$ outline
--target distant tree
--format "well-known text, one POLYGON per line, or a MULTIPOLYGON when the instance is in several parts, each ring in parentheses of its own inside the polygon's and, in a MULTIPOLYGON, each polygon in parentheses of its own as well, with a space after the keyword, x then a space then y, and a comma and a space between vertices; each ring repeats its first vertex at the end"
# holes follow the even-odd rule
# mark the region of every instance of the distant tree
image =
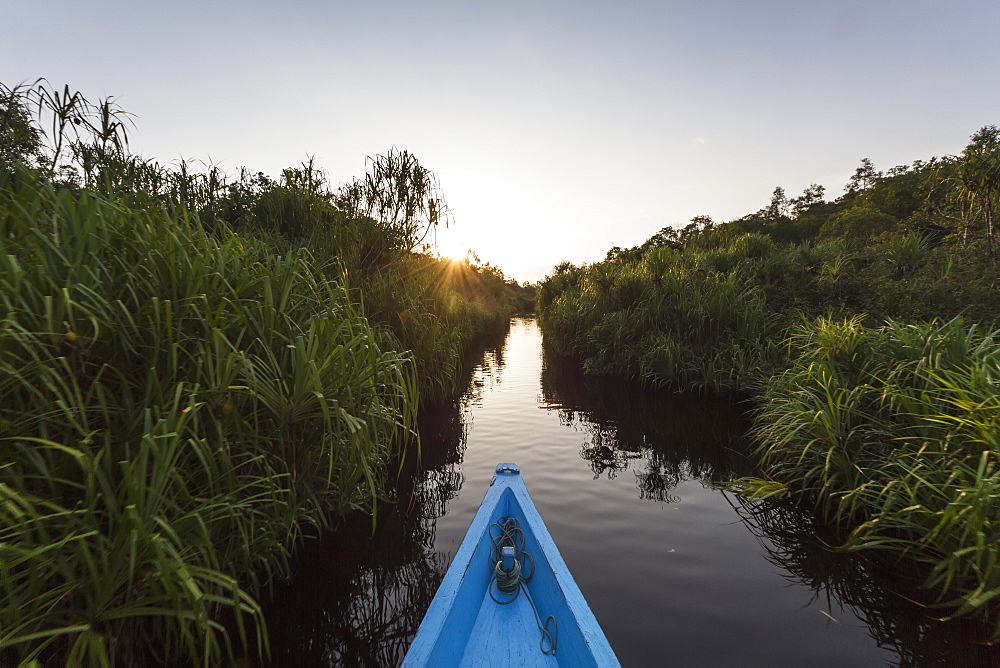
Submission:
POLYGON ((963 150, 957 172, 960 183, 971 199, 975 201, 984 220, 989 251, 992 255, 994 251, 994 215, 997 197, 1000 192, 1000 128, 991 124, 982 128, 972 136, 970 144, 963 150))
POLYGON ((216 217, 234 225, 246 224, 254 213, 253 208, 256 202, 260 200, 263 194, 277 187, 277 183, 262 172, 252 173, 245 167, 241 167, 237 178, 225 185, 225 192, 218 202, 214 212, 216 217))
POLYGON ((924 206, 922 187, 923 176, 920 172, 907 170, 892 176, 885 176, 877 179, 872 185, 862 192, 857 193, 853 206, 863 206, 891 215, 900 220, 905 220, 924 206))
POLYGON ((824 203, 825 187, 815 183, 807 187, 800 196, 789 201, 789 205, 793 216, 797 217, 809 210, 813 206, 824 203))
MULTIPOLYGON (((283 169, 279 183, 260 173, 253 176, 244 171, 239 182, 230 188, 216 205, 209 201, 208 206, 225 218, 231 219, 236 216, 252 218, 256 224, 275 231, 290 239, 303 239, 321 231, 327 235, 327 241, 331 241, 340 227, 335 222, 343 216, 331 204, 332 196, 324 173, 315 167, 314 162, 312 158, 299 166, 283 169)), ((338 250, 345 250, 344 246, 356 246, 360 242, 341 239, 338 250)))
POLYGON ((578 270, 578 267, 569 261, 563 261, 555 265, 553 272, 557 276, 572 273, 578 270))
POLYGON ((368 170, 365 176, 341 187, 334 196, 334 204, 350 218, 363 218, 373 221, 382 228, 390 245, 381 244, 365 251, 361 266, 372 271, 381 271, 421 245, 435 234, 439 225, 449 226, 452 214, 441 194, 437 176, 429 169, 421 165, 413 154, 393 148, 387 154, 368 159, 368 170))
POLYGON ((782 187, 778 186, 773 191, 770 203, 765 211, 765 217, 771 221, 775 221, 788 216, 789 208, 789 202, 784 190, 782 187))
POLYGON ((332 198, 325 173, 314 166, 314 158, 309 156, 308 161, 301 163, 300 167, 282 169, 281 183, 284 187, 298 191, 321 199, 328 200, 332 198))
POLYGON ((957 175, 960 158, 952 154, 920 164, 916 169, 917 173, 922 173, 921 190, 923 205, 929 217, 938 222, 947 221, 946 227, 951 227, 956 234, 960 229, 964 247, 968 244, 972 235, 972 231, 982 214, 973 199, 969 197, 957 175))
POLYGON ((618 261, 623 259, 627 256, 627 251, 618 246, 614 246, 609 249, 606 255, 605 261, 618 261))
POLYGON ((643 252, 651 248, 663 246, 668 246, 676 248, 680 248, 680 233, 677 228, 670 226, 666 226, 653 235, 640 246, 643 252))
POLYGON ((861 165, 855 171, 845 188, 845 192, 850 193, 864 191, 875 183, 875 181, 883 175, 876 170, 872 161, 868 157, 861 159, 861 165))
POLYGON ((678 234, 678 240, 682 245, 688 244, 703 235, 715 229, 716 225, 715 221, 709 216, 705 215, 699 215, 692 218, 690 223, 680 230, 678 234))
POLYGON ((16 165, 39 166, 43 159, 41 133, 33 123, 27 107, 23 88, 18 87, 10 88, 0 83, 0 166, 9 169, 16 165))
POLYGON ((612 260, 624 262, 637 262, 641 260, 645 249, 641 246, 636 246, 623 249, 615 246, 606 256, 606 260, 612 260))

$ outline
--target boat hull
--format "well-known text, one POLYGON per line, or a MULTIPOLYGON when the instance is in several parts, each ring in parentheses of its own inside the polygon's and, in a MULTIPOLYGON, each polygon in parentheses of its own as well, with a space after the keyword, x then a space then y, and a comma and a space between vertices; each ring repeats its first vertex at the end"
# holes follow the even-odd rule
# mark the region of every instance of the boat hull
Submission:
POLYGON ((482 666, 486 665, 549 666, 619 666, 619 662, 557 549, 529 495, 517 467, 511 464, 500 464, 490 487, 423 620, 402 666, 482 666), (517 596, 510 604, 500 605, 494 599, 498 592, 492 580, 490 525, 501 517, 516 518, 524 535, 524 550, 532 555, 534 568, 530 581, 523 584, 527 594, 517 596), (551 614, 558 626, 555 653, 544 653, 551 643, 543 639, 539 626, 551 614), (539 619, 531 607, 533 601, 539 619))

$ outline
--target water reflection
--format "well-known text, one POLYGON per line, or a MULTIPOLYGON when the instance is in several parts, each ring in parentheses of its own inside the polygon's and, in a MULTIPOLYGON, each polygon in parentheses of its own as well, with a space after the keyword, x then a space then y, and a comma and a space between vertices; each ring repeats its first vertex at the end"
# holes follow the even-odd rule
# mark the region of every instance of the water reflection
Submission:
POLYGON ((577 365, 546 350, 543 359, 540 407, 558 412, 562 424, 588 434, 588 441, 581 446, 580 456, 589 462, 595 478, 605 476, 611 479, 632 468, 640 498, 667 503, 677 502, 672 492, 682 480, 699 480, 707 487, 717 487, 737 477, 751 473, 754 469, 746 454, 746 431, 749 425, 744 410, 733 400, 655 394, 584 375, 577 365))
MULTIPOLYGON (((695 480, 705 487, 722 490, 728 481, 755 472, 747 453, 750 446, 745 435, 750 424, 744 407, 731 400, 714 400, 689 396, 659 396, 582 374, 577 365, 555 355, 544 354, 539 407, 558 413, 561 423, 586 435, 579 453, 589 464, 595 478, 612 478, 633 470, 639 498, 672 505, 681 502, 674 491, 681 482, 695 480)), ((808 605, 818 604, 835 623, 861 621, 878 647, 891 649, 897 656, 896 666, 1000 666, 1000 647, 986 646, 989 633, 983 624, 969 620, 939 621, 931 599, 917 588, 920 581, 895 564, 882 563, 870 555, 838 553, 829 548, 843 541, 811 513, 796 506, 772 501, 743 504, 738 498, 732 502, 739 518, 757 539, 762 553, 791 584, 808 587, 814 599, 808 605)))
POLYGON ((732 504, 743 522, 757 538, 768 559, 780 568, 790 582, 808 586, 813 592, 814 600, 822 601, 833 620, 846 607, 867 626, 869 634, 879 646, 891 648, 898 656, 898 666, 1000 666, 1000 647, 987 646, 989 633, 983 624, 967 619, 954 620, 944 623, 938 620, 931 597, 918 589, 919 579, 908 570, 865 553, 838 553, 828 548, 843 541, 832 529, 817 521, 812 513, 786 502, 770 500, 754 502, 738 499, 732 504))
POLYGON ((388 490, 390 501, 381 505, 373 533, 371 519, 360 515, 349 517, 338 530, 301 550, 294 566, 292 581, 276 585, 266 609, 274 666, 318 666, 339 665, 392 666, 400 663, 447 568, 446 558, 434 549, 435 523, 464 484, 461 466, 466 448, 469 408, 481 400, 484 392, 502 382, 504 334, 485 341, 464 367, 465 393, 439 405, 422 407, 419 423, 420 457, 414 444, 400 467, 400 474, 388 490))
POLYGON ((481 489, 456 499, 464 484, 463 471, 491 470, 499 454, 513 451, 536 464, 531 476, 551 532, 561 532, 560 548, 621 658, 626 665, 688 665, 873 665, 895 660, 901 665, 1000 665, 997 649, 977 645, 983 629, 968 622, 941 624, 929 618, 928 610, 905 600, 916 596, 913 585, 887 566, 858 555, 834 554, 824 546, 837 542, 807 512, 772 502, 744 505, 729 495, 735 515, 719 491, 727 481, 754 472, 747 451, 745 407, 731 401, 654 395, 613 382, 583 376, 575 365, 544 354, 539 393, 536 328, 521 322, 511 339, 509 369, 500 337, 466 369, 464 396, 420 412, 421 458, 409 457, 390 491, 392 502, 381 506, 375 533, 369 518, 355 517, 335 533, 301 551, 292 582, 276 587, 267 612, 275 666, 394 665, 401 660, 446 570, 448 549, 468 524, 455 520, 481 498, 481 489), (627 566, 608 572, 606 542, 613 533, 616 553, 627 566), (479 414, 472 447, 467 450, 472 412, 489 400, 479 414), (816 608, 840 622, 827 621, 816 608))
POLYGON ((505 365, 504 354, 504 340, 494 338, 483 342, 487 346, 476 359, 474 364, 467 364, 467 371, 469 379, 466 385, 466 389, 458 401, 464 409, 480 406, 487 390, 492 389, 501 382, 503 369, 505 365))

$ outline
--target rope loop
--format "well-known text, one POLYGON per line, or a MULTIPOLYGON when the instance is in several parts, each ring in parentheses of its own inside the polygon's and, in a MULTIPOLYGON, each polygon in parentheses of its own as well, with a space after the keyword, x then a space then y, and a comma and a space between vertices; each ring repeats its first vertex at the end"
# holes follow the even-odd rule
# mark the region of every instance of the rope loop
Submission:
POLYGON ((506 595, 515 597, 502 603, 506 604, 512 602, 517 594, 520 584, 521 563, 515 559, 513 563, 513 568, 509 571, 505 571, 501 568, 503 564, 502 560, 496 562, 494 574, 499 591, 506 595))
POLYGON ((535 563, 531 554, 524 549, 525 541, 524 535, 516 518, 502 516, 489 527, 491 548, 489 557, 493 575, 488 585, 488 592, 493 601, 501 605, 511 604, 523 590, 532 608, 536 623, 541 633, 539 647, 543 654, 555 654, 558 637, 557 621, 553 615, 547 616, 543 624, 540 618, 537 608, 525 584, 531 580, 535 570, 535 563), (512 568, 508 571, 504 571, 502 553, 504 547, 514 547, 514 556, 512 568), (493 588, 494 582, 500 594, 509 598, 503 600, 494 595, 493 588), (521 564, 529 564, 530 568, 525 571, 521 564))

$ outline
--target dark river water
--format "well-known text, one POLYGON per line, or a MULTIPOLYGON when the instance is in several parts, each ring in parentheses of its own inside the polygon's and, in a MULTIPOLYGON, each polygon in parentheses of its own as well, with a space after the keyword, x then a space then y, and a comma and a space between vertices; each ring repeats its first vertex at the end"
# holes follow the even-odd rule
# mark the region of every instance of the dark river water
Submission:
POLYGON ((392 491, 394 502, 380 506, 375 531, 369 518, 352 518, 342 529, 302 549, 293 581, 275 587, 267 612, 274 666, 395 665, 401 660, 444 573, 482 499, 498 461, 517 463, 530 493, 574 577, 624 666, 1000 666, 998 648, 979 644, 983 629, 968 622, 935 623, 928 610, 906 600, 918 596, 899 568, 825 550, 823 540, 835 540, 801 511, 777 504, 747 508, 722 484, 754 470, 747 457, 745 408, 730 400, 651 395, 611 381, 584 377, 569 363, 544 355, 540 330, 533 319, 515 319, 505 340, 495 342, 470 366, 466 393, 451 403, 422 411, 420 462, 409 457, 392 491))

